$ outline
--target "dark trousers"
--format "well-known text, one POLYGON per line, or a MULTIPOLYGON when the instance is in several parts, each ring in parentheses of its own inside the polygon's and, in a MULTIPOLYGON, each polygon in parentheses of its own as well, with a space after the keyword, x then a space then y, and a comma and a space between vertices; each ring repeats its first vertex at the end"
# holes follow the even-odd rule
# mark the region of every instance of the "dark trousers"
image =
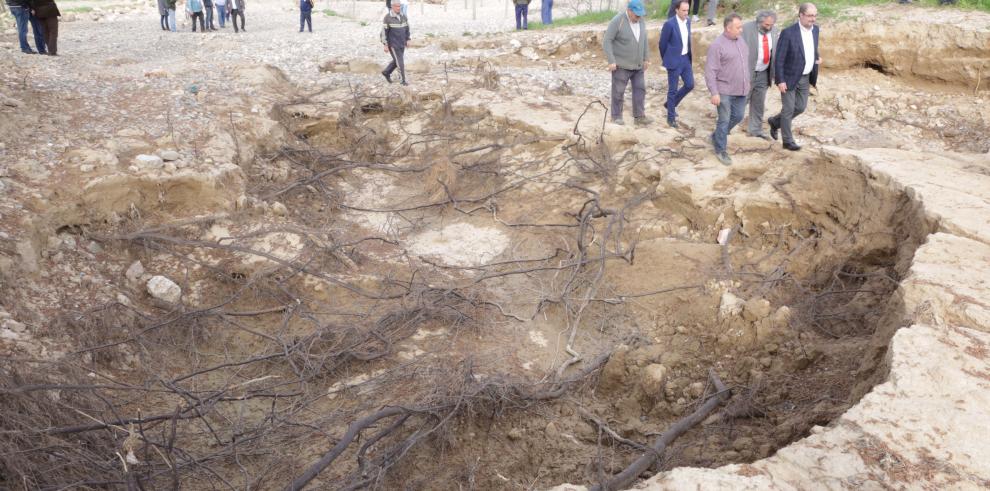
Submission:
POLYGON ((58 16, 53 16, 51 17, 43 18, 39 20, 43 27, 46 48, 49 55, 57 55, 58 21, 58 16))
POLYGON ((300 15, 300 25, 299 32, 303 32, 304 24, 308 25, 309 32, 312 32, 312 28, 311 11, 307 12, 302 12, 301 10, 300 15))
POLYGON ((206 28, 205 28, 203 12, 194 12, 191 17, 192 29, 193 32, 196 32, 196 21, 198 18, 202 31, 206 33, 206 28))
POLYGON ((668 89, 666 105, 668 121, 676 120, 677 114, 676 109, 681 101, 694 87, 693 70, 690 61, 685 59, 678 67, 672 68, 667 68, 668 80, 668 89), (683 81, 683 85, 678 88, 679 81, 683 81))
POLYGON ((810 83, 809 85, 809 75, 803 75, 800 79, 796 87, 788 87, 787 91, 781 95, 782 105, 781 112, 777 115, 772 117, 768 120, 772 126, 780 128, 782 136, 783 143, 795 144, 792 132, 792 119, 803 113, 806 108, 808 100, 810 83))
POLYGON ((528 29, 528 4, 518 5, 518 3, 515 7, 515 11, 516 29, 519 30, 524 29, 528 29))
POLYGON ((632 82, 632 92, 633 112, 634 118, 640 118, 645 116, 645 94, 646 92, 644 70, 629 70, 617 67, 612 73, 611 78, 611 108, 613 120, 621 119, 623 114, 624 94, 627 83, 632 82))
POLYGON ((212 5, 208 6, 205 6, 205 22, 207 27, 211 30, 215 30, 215 26, 213 21, 214 17, 214 9, 212 5))
POLYGON ((406 79, 404 69, 404 47, 397 47, 389 45, 389 50, 392 60, 386 68, 383 73, 390 77, 396 68, 399 69, 402 82, 405 83, 406 79))
POLYGON ((231 10, 231 20, 234 26, 235 32, 239 32, 237 20, 239 16, 240 19, 240 30, 245 30, 244 25, 244 15, 242 10, 231 10))
POLYGON ((169 31, 168 22, 168 15, 167 13, 163 15, 161 15, 161 21, 160 21, 162 29, 167 31, 168 29, 169 31))

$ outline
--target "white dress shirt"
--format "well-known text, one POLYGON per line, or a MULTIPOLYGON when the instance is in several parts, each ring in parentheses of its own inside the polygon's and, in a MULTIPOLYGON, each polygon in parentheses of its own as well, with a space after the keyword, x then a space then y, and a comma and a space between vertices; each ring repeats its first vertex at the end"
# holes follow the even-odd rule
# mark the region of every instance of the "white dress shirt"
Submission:
POLYGON ((811 29, 806 29, 801 25, 799 24, 805 58, 805 65, 802 74, 805 75, 810 74, 813 68, 815 62, 814 53, 813 25, 811 29))
POLYGON ((757 57, 755 69, 754 71, 759 72, 767 70, 769 66, 769 63, 764 64, 763 61, 764 56, 763 51, 763 38, 766 38, 768 50, 772 59, 773 53, 773 43, 772 36, 770 32, 763 34, 757 32, 758 36, 757 41, 757 57))
POLYGON ((683 46, 682 47, 681 55, 688 55, 688 46, 689 42, 687 24, 687 19, 682 20, 676 16, 678 24, 683 46))
POLYGON ((638 44, 639 43, 641 34, 640 24, 639 22, 635 22, 635 23, 630 21, 629 25, 636 40, 638 44))

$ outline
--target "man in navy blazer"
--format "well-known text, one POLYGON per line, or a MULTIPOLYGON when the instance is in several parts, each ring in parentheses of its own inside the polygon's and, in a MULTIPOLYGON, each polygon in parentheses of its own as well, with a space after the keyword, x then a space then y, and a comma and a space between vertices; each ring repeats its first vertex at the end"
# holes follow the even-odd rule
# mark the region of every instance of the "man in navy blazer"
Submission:
POLYGON ((811 3, 802 3, 799 8, 799 21, 781 32, 775 57, 774 80, 781 94, 782 108, 779 114, 768 119, 771 137, 778 139, 778 128, 783 135, 783 145, 786 150, 797 151, 801 148, 794 140, 792 132, 792 119, 800 114, 806 109, 810 86, 816 86, 819 65, 821 61, 819 54, 819 28, 815 23, 817 16, 817 7, 811 3))
POLYGON ((694 80, 692 67, 691 34, 690 20, 688 16, 690 0, 673 0, 676 5, 675 10, 675 15, 667 20, 662 27, 659 43, 659 49, 662 65, 666 68, 668 75, 668 91, 665 106, 667 110, 667 121, 670 126, 676 128, 677 124, 676 120, 677 116, 676 108, 684 97, 694 88, 694 80), (683 79, 683 85, 678 89, 678 81, 683 79))

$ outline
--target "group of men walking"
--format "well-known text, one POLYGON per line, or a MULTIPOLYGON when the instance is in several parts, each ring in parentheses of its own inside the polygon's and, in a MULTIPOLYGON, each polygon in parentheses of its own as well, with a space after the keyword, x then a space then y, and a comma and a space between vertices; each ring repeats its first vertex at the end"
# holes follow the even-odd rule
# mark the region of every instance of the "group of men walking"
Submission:
MULTIPOLYGON (((192 31, 197 33, 197 20, 201 32, 216 31, 217 27, 214 23, 214 8, 216 12, 219 26, 224 29, 228 19, 232 21, 235 32, 244 31, 244 21, 245 0, 186 0, 185 10, 186 14, 192 21, 192 31), (241 22, 238 27, 238 18, 241 22)), ((177 0, 158 0, 158 6, 160 17, 160 26, 162 30, 177 32, 176 11, 177 0)))
MULTIPOLYGON (((712 42, 707 53, 704 76, 711 103, 718 109, 715 128, 710 138, 715 154, 722 164, 732 165, 727 150, 727 134, 742 121, 748 101, 749 117, 747 132, 750 136, 766 139, 782 137, 784 149, 796 151, 801 149, 793 137, 792 120, 806 109, 810 86, 816 86, 820 56, 816 6, 810 2, 799 5, 797 22, 782 31, 776 29, 776 13, 765 10, 758 12, 755 20, 744 24, 739 14, 729 14, 723 21, 723 33, 712 42), (769 137, 762 131, 766 92, 772 84, 781 94, 782 107, 780 112, 767 120, 770 131, 769 137)), ((627 84, 632 81, 633 117, 638 126, 653 122, 645 113, 645 72, 648 67, 646 43, 645 9, 641 0, 629 0, 626 11, 613 18, 606 31, 603 45, 612 75, 611 107, 613 123, 622 125, 624 91, 627 84)), ((678 128, 677 106, 694 87, 691 21, 689 17, 690 0, 673 0, 670 17, 662 27, 659 43, 660 58, 668 76, 667 98, 664 104, 668 126, 678 128)))
POLYGON ((26 54, 45 54, 57 57, 58 19, 61 14, 54 0, 6 0, 6 4, 15 20, 20 50, 26 54), (29 25, 32 31, 36 49, 32 49, 28 41, 27 33, 29 25))

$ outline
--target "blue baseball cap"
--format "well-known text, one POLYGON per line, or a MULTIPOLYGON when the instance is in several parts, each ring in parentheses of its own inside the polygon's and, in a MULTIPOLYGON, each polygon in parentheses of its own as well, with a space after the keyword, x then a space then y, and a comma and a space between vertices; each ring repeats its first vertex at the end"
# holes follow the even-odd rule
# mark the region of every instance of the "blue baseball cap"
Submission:
POLYGON ((635 15, 640 16, 645 16, 646 13, 642 0, 630 0, 627 6, 628 9, 632 11, 635 15))

